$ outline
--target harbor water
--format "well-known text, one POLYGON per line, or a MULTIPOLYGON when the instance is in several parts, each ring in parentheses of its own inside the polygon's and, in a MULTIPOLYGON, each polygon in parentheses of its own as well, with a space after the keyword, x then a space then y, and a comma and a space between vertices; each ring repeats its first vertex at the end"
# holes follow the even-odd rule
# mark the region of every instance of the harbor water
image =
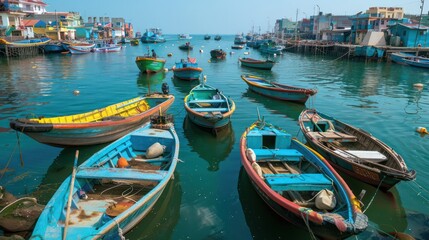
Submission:
POLYGON ((370 221, 367 230, 353 239, 390 239, 387 233, 402 232, 419 239, 429 239, 429 136, 418 134, 417 127, 429 127, 429 74, 427 70, 385 62, 366 62, 359 60, 335 59, 328 57, 287 53, 274 57, 277 63, 271 71, 257 70, 241 67, 238 61, 239 57, 265 58, 257 50, 251 49, 232 50, 234 35, 224 35, 220 41, 202 39, 205 35, 194 35, 190 42, 195 48, 189 52, 181 50, 177 47, 189 40, 178 40, 176 35, 167 36, 167 42, 160 44, 127 45, 120 53, 94 53, 83 55, 56 54, 21 58, 0 58, 0 184, 17 197, 28 196, 36 197, 40 203, 45 204, 65 178, 71 174, 75 151, 79 150, 79 164, 106 145, 71 148, 58 148, 39 143, 23 134, 18 134, 9 128, 9 119, 40 116, 54 116, 85 112, 151 92, 160 92, 162 83, 168 83, 170 91, 177 98, 168 112, 172 114, 180 141, 180 163, 177 168, 174 177, 149 215, 124 237, 128 239, 312 239, 308 229, 297 228, 281 218, 272 211, 256 193, 240 163, 239 142, 243 131, 258 118, 257 111, 268 121, 283 128, 300 140, 305 141, 297 123, 300 112, 306 107, 313 108, 370 132, 401 154, 409 168, 417 170, 417 179, 412 182, 401 182, 387 193, 343 175, 356 196, 363 190, 367 192, 362 199, 363 208, 370 221), (148 52, 148 48, 155 50, 158 56, 167 59, 165 67, 170 69, 175 63, 188 56, 196 58, 207 79, 207 84, 217 88, 235 101, 237 108, 231 119, 231 125, 215 135, 196 126, 187 119, 183 99, 189 91, 198 81, 191 82, 173 79, 171 71, 148 75, 140 73, 135 63, 135 58, 148 52), (309 88, 317 88, 318 93, 304 105, 270 99, 249 91, 246 84, 239 77, 243 74, 251 74, 284 84, 309 88), (210 50, 218 48, 225 50, 228 54, 225 60, 219 61, 210 60, 210 50), (417 83, 423 83, 423 90, 412 86, 417 83))

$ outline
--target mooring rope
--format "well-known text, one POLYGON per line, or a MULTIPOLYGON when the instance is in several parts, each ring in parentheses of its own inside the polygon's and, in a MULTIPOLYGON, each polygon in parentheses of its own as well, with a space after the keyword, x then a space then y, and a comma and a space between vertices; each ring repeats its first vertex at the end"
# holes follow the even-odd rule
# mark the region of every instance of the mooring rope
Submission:
POLYGON ((331 61, 335 61, 342 58, 346 55, 350 53, 352 51, 350 50, 343 55, 331 61))
POLYGON ((365 213, 368 209, 372 203, 375 198, 375 196, 376 196, 383 181, 385 177, 384 175, 379 184, 380 185, 378 185, 376 190, 373 196, 365 209, 364 211, 363 209, 363 213, 365 213))
POLYGON ((412 183, 414 183, 417 187, 417 189, 415 189, 411 184, 411 188, 417 195, 418 196, 422 198, 428 203, 429 203, 429 199, 426 197, 422 195, 422 191, 418 191, 420 190, 423 190, 424 192, 429 193, 429 191, 422 186, 415 181, 417 180, 413 180, 412 183))

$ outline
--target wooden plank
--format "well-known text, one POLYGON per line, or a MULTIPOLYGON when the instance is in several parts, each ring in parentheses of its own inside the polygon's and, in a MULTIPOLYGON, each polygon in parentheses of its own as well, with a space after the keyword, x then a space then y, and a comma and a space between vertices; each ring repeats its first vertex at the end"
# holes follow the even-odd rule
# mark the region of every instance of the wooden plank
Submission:
POLYGON ((109 168, 79 167, 75 177, 79 178, 103 179, 110 179, 133 180, 139 180, 144 181, 142 180, 153 181, 160 181, 166 177, 167 171, 157 170, 140 170, 125 168, 109 168))
POLYGON ((266 181, 274 191, 289 191, 291 190, 296 191, 318 191, 326 188, 331 190, 332 186, 332 182, 322 174, 312 173, 314 174, 264 174, 266 181))
POLYGON ((191 109, 197 112, 225 112, 229 110, 226 108, 193 108, 191 109))

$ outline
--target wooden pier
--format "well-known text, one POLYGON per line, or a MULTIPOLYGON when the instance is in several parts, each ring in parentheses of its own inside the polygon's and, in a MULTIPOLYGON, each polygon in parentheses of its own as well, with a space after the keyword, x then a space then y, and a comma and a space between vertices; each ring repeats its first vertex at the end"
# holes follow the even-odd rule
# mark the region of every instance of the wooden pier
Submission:
POLYGON ((364 56, 356 54, 356 49, 362 47, 362 45, 358 45, 339 43, 333 43, 321 41, 299 41, 297 42, 289 42, 283 43, 285 46, 285 51, 305 54, 308 55, 324 55, 345 59, 354 59, 352 58, 364 59, 367 61, 390 61, 390 57, 391 53, 398 52, 403 52, 414 53, 420 56, 429 56, 429 47, 415 47, 411 48, 407 47, 381 46, 374 46, 374 48, 384 51, 383 52, 382 56, 364 56))
POLYGON ((17 57, 34 56, 43 53, 43 50, 38 46, 12 46, 8 45, 4 44, 6 45, 0 45, 0 55, 8 57, 17 57))

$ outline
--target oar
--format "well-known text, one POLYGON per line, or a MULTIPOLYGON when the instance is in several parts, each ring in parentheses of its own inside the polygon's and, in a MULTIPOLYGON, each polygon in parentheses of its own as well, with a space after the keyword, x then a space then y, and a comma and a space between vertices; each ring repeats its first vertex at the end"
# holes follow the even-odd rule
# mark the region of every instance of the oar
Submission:
POLYGON ((79 152, 79 150, 76 150, 75 158, 72 173, 70 184, 69 196, 68 197, 66 214, 64 231, 63 232, 63 238, 61 239, 65 240, 67 235, 67 230, 69 223, 69 219, 71 204, 72 198, 76 173, 77 164, 79 152))

